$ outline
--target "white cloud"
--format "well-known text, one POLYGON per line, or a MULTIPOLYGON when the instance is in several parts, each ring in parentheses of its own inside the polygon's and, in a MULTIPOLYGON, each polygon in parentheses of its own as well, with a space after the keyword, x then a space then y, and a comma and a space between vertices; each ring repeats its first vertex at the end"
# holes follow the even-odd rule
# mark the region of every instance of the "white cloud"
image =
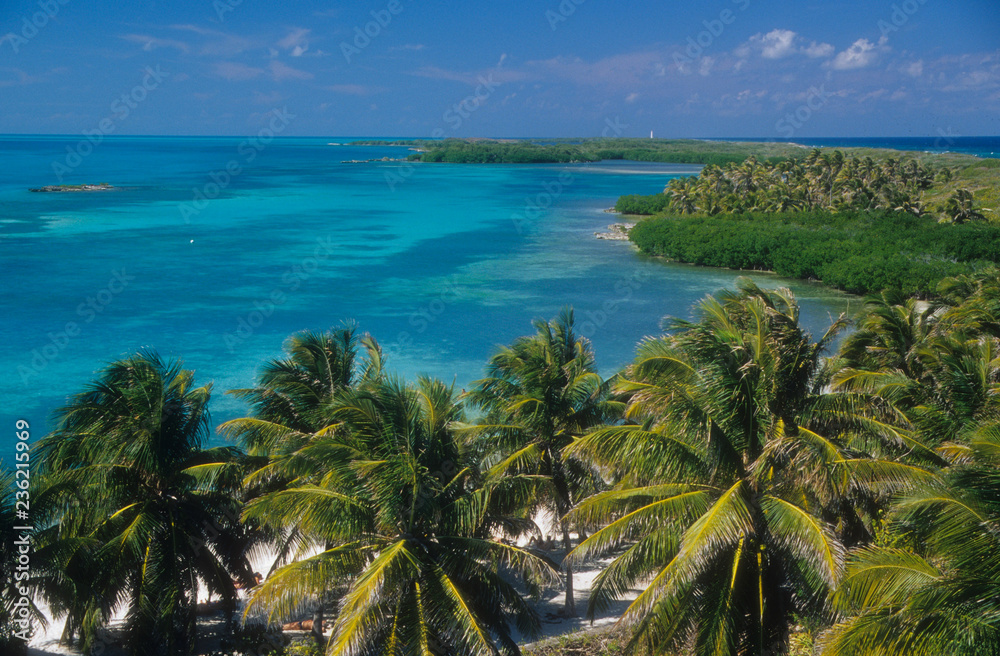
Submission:
POLYGON ((847 49, 837 54, 830 66, 835 70, 853 70, 867 67, 877 61, 880 51, 887 48, 884 44, 884 39, 880 41, 878 46, 864 37, 856 41, 847 49))
POLYGON ((183 53, 187 53, 190 50, 188 44, 181 41, 168 39, 163 39, 142 34, 129 34, 119 37, 130 42, 141 44, 144 51, 149 52, 159 48, 168 47, 173 48, 183 53))
POLYGON ((293 28, 285 37, 278 41, 276 45, 281 48, 287 50, 298 48, 308 49, 308 36, 311 29, 303 28, 293 28))
POLYGON ((830 44, 811 41, 808 46, 804 45, 805 39, 792 30, 780 29, 775 29, 765 34, 759 33, 752 36, 747 42, 736 48, 733 53, 743 60, 756 51, 765 59, 779 59, 796 54, 803 54, 811 58, 822 58, 831 56, 835 51, 834 47, 830 44))
POLYGON ((917 61, 913 62, 902 68, 903 72, 913 77, 920 77, 923 73, 923 68, 924 64, 922 59, 917 61))
POLYGON ((425 66, 409 73, 414 76, 460 82, 473 86, 482 84, 484 79, 500 84, 522 80, 528 76, 524 73, 508 69, 502 71, 499 67, 507 55, 501 57, 497 68, 484 70, 476 72, 465 72, 448 70, 433 66, 425 66))
POLYGON ((760 40, 762 47, 762 56, 767 59, 776 59, 781 58, 790 54, 794 51, 794 41, 797 34, 790 30, 775 29, 763 36, 760 40))
POLYGON ((269 69, 274 80, 281 81, 288 79, 310 79, 314 77, 312 73, 296 69, 286 65, 276 60, 272 60, 269 65, 269 69))
POLYGON ((632 92, 626 96, 625 101, 627 103, 632 103, 636 101, 639 97, 640 94, 636 92, 632 92))
POLYGON ((231 62, 219 62, 213 65, 213 74, 231 81, 244 81, 256 78, 267 73, 273 80, 278 82, 290 79, 310 79, 315 76, 311 73, 293 68, 276 60, 271 60, 266 69, 248 66, 244 64, 231 62))
POLYGON ((832 44, 824 43, 818 43, 813 41, 808 48, 803 49, 804 54, 811 58, 824 58, 829 57, 834 54, 835 48, 832 44))
POLYGON ((189 24, 171 25, 171 29, 190 32, 203 37, 202 41, 197 54, 210 56, 231 57, 246 51, 255 45, 250 40, 220 31, 189 24))
POLYGON ((857 102, 860 104, 865 102, 869 100, 874 100, 880 98, 889 92, 886 88, 881 88, 865 94, 864 94, 858 98, 857 102))

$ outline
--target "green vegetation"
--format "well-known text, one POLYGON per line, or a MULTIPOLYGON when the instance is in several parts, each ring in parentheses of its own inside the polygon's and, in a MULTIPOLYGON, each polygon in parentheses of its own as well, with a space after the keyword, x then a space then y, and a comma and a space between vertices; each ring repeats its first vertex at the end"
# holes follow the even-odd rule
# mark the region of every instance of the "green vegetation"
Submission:
POLYGON ((631 195, 621 196, 616 203, 614 207, 615 211, 623 214, 634 215, 654 215, 663 212, 669 204, 670 198, 666 195, 662 193, 648 195, 631 195))
POLYGON ((621 619, 636 628, 631 643, 680 650, 692 642, 695 654, 784 652, 795 616, 808 613, 837 586, 845 546, 864 540, 869 508, 864 501, 879 497, 878 486, 897 474, 894 459, 906 450, 892 430, 873 430, 867 423, 891 418, 842 402, 848 399, 817 391, 825 374, 820 354, 846 323, 837 320, 816 344, 797 325, 797 306, 790 294, 765 292, 745 281, 739 291, 704 300, 697 309, 698 322, 670 321, 665 336, 642 342, 635 363, 623 372, 618 389, 628 401, 625 423, 592 432, 568 449, 571 455, 597 462, 613 473, 616 486, 582 501, 570 515, 597 530, 574 551, 573 560, 601 556, 628 546, 593 582, 590 613, 613 600, 621 591, 651 581, 621 619), (859 462, 850 445, 867 442, 869 457, 859 462), (838 478, 854 481, 853 490, 835 483, 838 478), (816 471, 829 471, 830 480, 817 480, 816 471))
MULTIPOLYGON (((565 309, 553 322, 535 321, 536 335, 519 339, 493 356, 487 366, 487 375, 469 395, 469 402, 487 412, 482 422, 469 432, 481 446, 486 462, 494 463, 487 475, 489 480, 500 480, 514 473, 532 476, 541 485, 530 510, 535 511, 540 507, 554 511, 556 517, 565 518, 576 500, 593 491, 599 484, 599 474, 580 460, 564 457, 565 449, 577 439, 595 427, 614 419, 617 405, 607 401, 609 387, 597 374, 594 356, 588 342, 575 336, 573 310, 565 309)), ((572 568, 567 564, 565 571, 566 598, 564 611, 568 615, 576 615, 572 568)), ((559 526, 566 551, 572 548, 569 523, 564 519, 559 526)))
MULTIPOLYGON (((122 643, 130 654, 185 654, 195 641, 195 589, 203 585, 231 609, 236 580, 250 589, 247 615, 281 623, 328 608, 332 615, 332 636, 292 645, 251 622, 225 643, 248 653, 520 654, 513 635, 536 636, 541 622, 530 599, 564 583, 558 572, 595 558, 611 557, 592 587, 588 613, 596 614, 637 586, 642 592, 625 610, 615 631, 547 640, 524 653, 708 656, 815 653, 824 656, 994 656, 1000 637, 1000 280, 995 269, 946 279, 919 301, 894 291, 871 296, 836 354, 824 356, 849 319, 840 316, 817 343, 800 327, 798 305, 789 290, 765 291, 748 281, 697 304, 693 321, 666 320, 663 334, 640 342, 634 363, 607 380, 596 374, 591 344, 576 334, 570 309, 495 354, 482 379, 465 395, 434 379, 406 383, 387 372, 378 343, 352 326, 290 337, 285 358, 265 364, 255 387, 234 392, 251 404, 251 413, 220 428, 238 444, 206 450, 208 386, 196 387, 192 373, 146 352, 112 364, 57 414, 58 429, 40 441, 32 510, 37 525, 30 588, 68 623, 63 639, 100 648, 112 613, 126 611, 122 643), (554 506, 565 541, 578 543, 560 564, 514 540, 540 536, 534 511, 554 506), (265 544, 279 555, 265 582, 254 585, 248 558, 265 544)), ((2 548, 6 586, 16 555, 2 548)), ((12 525, 9 501, 4 501, 0 521, 12 525)), ((929 221, 895 212, 887 220, 929 221)), ((973 224, 940 228, 985 229, 973 224)))
MULTIPOLYGON (((978 162, 955 173, 951 168, 930 168, 913 159, 847 157, 840 151, 824 154, 816 148, 803 161, 763 162, 752 156, 738 165, 706 166, 698 176, 671 179, 662 196, 622 196, 615 209, 648 215, 661 204, 660 216, 642 222, 630 231, 630 238, 643 252, 693 264, 741 269, 769 270, 788 277, 818 280, 831 287, 862 294, 887 290, 927 296, 942 278, 978 271, 1000 262, 1000 250, 994 247, 1000 227, 988 220, 995 210, 978 204, 975 196, 990 197, 988 193, 955 186, 957 180, 969 180, 969 171, 997 170, 995 165, 978 162)), ((1000 172, 993 182, 1000 185, 1000 172)))
POLYGON ((410 145, 420 148, 423 152, 412 154, 409 159, 426 162, 474 163, 548 163, 591 162, 603 160, 620 160, 721 165, 743 161, 747 156, 754 154, 768 161, 804 156, 806 150, 794 144, 726 142, 690 140, 602 138, 577 140, 477 140, 449 139, 441 141, 386 142, 379 145, 410 145))
POLYGON ((504 163, 508 164, 588 162, 597 161, 601 158, 594 153, 587 153, 576 147, 543 146, 530 143, 517 143, 482 141, 469 142, 462 140, 449 140, 425 146, 425 152, 415 153, 409 156, 410 160, 426 162, 469 163, 504 163))
POLYGON ((37 188, 30 188, 29 191, 34 192, 74 192, 101 191, 114 189, 114 187, 108 183, 100 183, 96 184, 68 184, 50 185, 37 188))
POLYGON ((334 422, 326 437, 302 448, 302 459, 314 459, 320 476, 297 480, 286 489, 266 494, 246 506, 245 516, 278 529, 293 527, 306 536, 326 542, 324 551, 279 568, 255 591, 248 610, 263 607, 272 619, 292 613, 306 595, 324 596, 331 588, 344 587, 327 653, 382 653, 396 644, 406 645, 417 653, 519 653, 509 633, 512 623, 529 635, 538 631, 539 619, 504 574, 516 575, 536 586, 558 580, 547 559, 492 538, 493 531, 510 525, 506 515, 511 506, 509 482, 497 487, 484 480, 474 454, 464 451, 455 431, 463 416, 454 390, 437 381, 422 379, 413 387, 387 377, 338 395, 330 411, 334 422))
POLYGON ((124 646, 133 653, 144 653, 154 643, 165 654, 188 654, 195 640, 198 581, 219 597, 230 612, 235 611, 235 582, 252 587, 254 578, 244 555, 254 544, 252 526, 239 522, 240 502, 235 493, 239 490, 238 453, 232 448, 202 449, 209 430, 207 408, 211 386, 194 387, 192 374, 147 352, 110 364, 91 385, 57 413, 58 429, 40 440, 35 456, 43 463, 47 485, 40 497, 33 495, 36 516, 47 524, 37 537, 35 559, 44 575, 43 598, 58 614, 66 617, 65 639, 78 637, 82 650, 89 651, 116 609, 126 609, 124 646))
POLYGON ((928 217, 918 217, 905 212, 842 212, 812 211, 808 212, 725 214, 714 216, 695 215, 681 218, 662 217, 643 221, 630 230, 630 238, 644 252, 692 264, 739 269, 770 270, 787 277, 818 280, 829 286, 859 294, 890 290, 925 296, 932 292, 942 278, 976 271, 1000 261, 1000 226, 984 223, 960 225, 941 224, 928 217))
POLYGON ((566 635, 542 641, 523 650, 524 656, 562 656, 572 654, 576 656, 627 656, 629 639, 626 632, 612 628, 566 635))
POLYGON ((923 215, 928 210, 920 201, 920 193, 931 186, 935 175, 934 171, 919 164, 915 159, 899 160, 891 157, 879 163, 871 158, 847 158, 838 150, 827 156, 815 149, 802 161, 787 160, 774 164, 759 161, 753 155, 740 164, 730 164, 724 167, 706 166, 698 177, 676 178, 670 181, 665 191, 670 198, 668 211, 681 214, 715 214, 726 212, 812 210, 821 209, 832 211, 889 209, 923 215))

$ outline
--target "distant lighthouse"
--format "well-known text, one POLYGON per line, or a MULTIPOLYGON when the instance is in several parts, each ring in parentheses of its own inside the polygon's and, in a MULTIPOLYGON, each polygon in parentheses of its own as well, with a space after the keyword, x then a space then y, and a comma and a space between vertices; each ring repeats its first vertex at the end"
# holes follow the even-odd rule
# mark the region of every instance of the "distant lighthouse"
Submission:
POLYGON ((650 135, 650 139, 653 139, 654 138, 653 134, 653 130, 651 130, 650 135))

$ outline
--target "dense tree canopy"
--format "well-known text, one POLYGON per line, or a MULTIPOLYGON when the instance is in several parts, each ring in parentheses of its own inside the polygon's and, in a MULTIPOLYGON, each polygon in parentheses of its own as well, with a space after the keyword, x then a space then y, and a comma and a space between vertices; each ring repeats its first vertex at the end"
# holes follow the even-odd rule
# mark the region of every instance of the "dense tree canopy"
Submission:
MULTIPOLYGON (((609 556, 591 591, 588 612, 597 613, 633 588, 641 591, 622 616, 633 652, 736 655, 790 652, 794 640, 831 656, 994 655, 1000 640, 1000 478, 1000 283, 993 270, 944 279, 921 300, 890 290, 868 298, 836 353, 824 354, 849 321, 843 316, 815 343, 799 324, 797 302, 787 290, 765 291, 745 281, 698 304, 693 321, 666 320, 663 335, 644 339, 632 364, 607 380, 598 375, 591 345, 575 333, 570 309, 495 353, 483 378, 464 396, 437 380, 400 381, 386 371, 378 344, 352 326, 290 337, 286 357, 264 364, 256 386, 233 393, 250 404, 250 414, 220 427, 239 446, 207 449, 209 386, 196 387, 192 373, 147 351, 111 364, 57 415, 58 425, 34 450, 43 474, 31 497, 37 529, 31 586, 56 617, 66 617, 64 638, 90 648, 116 613, 125 616, 121 640, 131 653, 187 654, 194 642, 199 588, 233 606, 236 582, 252 589, 248 613, 276 623, 327 607, 333 618, 326 654, 518 654, 517 637, 534 636, 542 625, 531 599, 545 588, 572 587, 545 553, 527 545, 539 508, 553 508, 568 547, 572 529, 581 537, 563 566, 609 556), (254 586, 248 559, 265 542, 278 554, 265 582, 254 586)), ((9 633, 11 608, 5 591, 0 627, 9 633)), ((2 502, 0 524, 13 526, 9 500, 2 502)))

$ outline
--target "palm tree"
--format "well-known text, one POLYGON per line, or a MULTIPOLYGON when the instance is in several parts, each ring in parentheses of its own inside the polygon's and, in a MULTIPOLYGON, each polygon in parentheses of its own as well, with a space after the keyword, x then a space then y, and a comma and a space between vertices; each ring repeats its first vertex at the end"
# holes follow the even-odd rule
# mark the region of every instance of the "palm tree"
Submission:
POLYGON ((821 654, 844 656, 876 654, 887 656, 928 656, 946 653, 955 656, 994 656, 1000 644, 1000 494, 1000 426, 991 422, 982 425, 966 442, 945 447, 942 452, 951 454, 955 461, 938 482, 927 485, 898 500, 889 519, 890 536, 896 544, 881 544, 859 550, 852 555, 836 601, 847 617, 823 637, 821 654))
MULTIPOLYGON (((576 460, 563 458, 562 450, 593 427, 612 420, 619 405, 608 401, 609 385, 598 376, 592 349, 588 340, 575 334, 573 309, 565 307, 553 321, 535 320, 536 334, 519 338, 493 356, 487 366, 487 377, 477 382, 468 395, 470 402, 486 411, 486 418, 470 432, 485 449, 494 465, 488 475, 493 479, 515 472, 527 472, 543 477, 546 484, 538 501, 554 510, 561 519, 569 512, 581 492, 596 483, 594 473, 576 460)), ((572 569, 567 564, 565 613, 575 615, 572 569)), ((560 519, 560 528, 566 552, 572 549, 569 524, 560 519)))
POLYGON ((663 192, 670 197, 670 206, 676 211, 682 214, 690 214, 694 213, 696 209, 694 187, 694 183, 697 178, 690 177, 686 178, 675 178, 670 181, 663 192))
MULTIPOLYGON (((939 300, 932 303, 903 298, 896 294, 885 293, 866 302, 866 310, 859 321, 858 330, 845 340, 838 363, 839 369, 832 379, 835 389, 866 393, 883 399, 905 413, 920 435, 923 445, 935 445, 964 433, 970 427, 992 418, 996 410, 994 400, 1000 392, 1000 339, 988 333, 996 325, 995 304, 989 301, 991 286, 954 307, 949 307, 939 300)), ((929 464, 940 466, 947 464, 938 456, 924 447, 919 450, 929 464)), ((944 290, 957 287, 967 289, 969 285, 956 280, 941 285, 944 290)))
MULTIPOLYGON (((356 324, 349 322, 339 328, 322 333, 307 331, 291 336, 285 343, 286 358, 267 362, 258 378, 258 387, 228 392, 251 405, 252 416, 224 422, 219 429, 222 434, 238 442, 253 458, 254 471, 247 479, 248 496, 253 497, 283 489, 296 481, 300 484, 313 477, 320 477, 329 470, 327 460, 331 454, 325 450, 324 433, 335 421, 330 414, 336 395, 348 389, 380 380, 383 375, 383 357, 378 343, 368 334, 359 335, 356 324)), ((278 552, 272 571, 299 550, 309 547, 308 540, 293 527, 285 528, 272 536, 278 552)), ((320 645, 324 642, 323 631, 325 595, 320 595, 313 613, 313 636, 320 645)))
POLYGON ((252 501, 244 515, 275 527, 293 526, 330 546, 316 555, 282 567, 254 592, 247 609, 266 608, 272 619, 292 613, 305 599, 340 583, 346 586, 326 654, 519 654, 510 624, 526 635, 537 633, 540 621, 509 580, 506 573, 523 574, 534 586, 558 578, 546 560, 494 538, 498 533, 520 533, 525 523, 506 520, 506 510, 526 501, 528 486, 483 487, 477 465, 454 431, 463 418, 454 390, 435 380, 421 379, 414 388, 389 378, 337 393, 330 415, 339 424, 318 440, 351 455, 337 458, 323 478, 307 479, 252 501))
POLYGON ((944 210, 946 220, 956 224, 964 223, 970 221, 981 220, 985 220, 985 216, 975 208, 972 192, 966 189, 958 189, 948 200, 945 205, 944 210))
POLYGON ((744 278, 736 291, 700 303, 697 322, 670 321, 670 334, 641 343, 636 361, 627 369, 617 390, 628 397, 627 425, 598 429, 570 446, 567 453, 599 463, 616 485, 581 502, 569 517, 600 528, 572 552, 574 561, 625 549, 593 582, 591 614, 639 583, 649 584, 621 618, 636 629, 633 644, 645 643, 652 652, 687 645, 697 654, 756 654, 785 651, 795 615, 821 613, 826 592, 834 588, 842 572, 845 546, 868 539, 877 507, 876 480, 889 489, 930 475, 915 467, 861 457, 868 441, 899 441, 905 438, 860 398, 823 394, 826 378, 819 356, 846 322, 838 319, 817 344, 798 325, 798 308, 790 291, 765 292, 744 278))
POLYGON ((258 386, 254 388, 230 390, 230 394, 251 405, 253 416, 229 421, 220 426, 220 433, 238 441, 248 454, 273 458, 294 452, 331 423, 327 413, 334 395, 365 380, 373 380, 381 377, 383 365, 381 350, 376 341, 368 335, 358 335, 356 324, 349 323, 340 328, 321 333, 307 331, 293 335, 284 344, 287 358, 269 361, 258 376, 258 386), (360 358, 360 349, 364 349, 364 359, 360 358))
POLYGON ((838 373, 838 378, 845 379, 850 375, 849 371, 861 369, 869 371, 894 371, 906 378, 917 381, 922 379, 924 373, 919 351, 935 333, 937 310, 932 304, 912 298, 906 298, 899 292, 888 291, 866 299, 864 307, 857 320, 856 329, 845 339, 840 351, 841 364, 849 372, 838 373))
POLYGON ((37 498, 40 508, 36 521, 46 521, 38 539, 38 561, 46 564, 42 592, 55 614, 67 616, 64 640, 78 634, 85 653, 115 612, 125 609, 125 646, 133 654, 184 654, 191 648, 196 634, 195 617, 199 585, 220 596, 231 609, 235 606, 234 578, 248 585, 253 579, 245 554, 251 540, 239 522, 239 503, 234 494, 239 478, 237 453, 231 448, 202 449, 209 432, 208 400, 211 386, 194 387, 194 374, 147 351, 108 365, 95 381, 57 412, 57 430, 39 440, 35 453, 43 463, 44 485, 37 498))

